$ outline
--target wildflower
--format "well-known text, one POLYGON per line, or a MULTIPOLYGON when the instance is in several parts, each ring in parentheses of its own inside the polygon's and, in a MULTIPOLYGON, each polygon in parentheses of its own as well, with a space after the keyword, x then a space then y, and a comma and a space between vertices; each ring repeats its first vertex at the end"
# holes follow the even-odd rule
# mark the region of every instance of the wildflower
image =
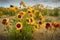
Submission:
POLYGON ((27 7, 28 10, 32 10, 32 7, 30 6, 27 7))
POLYGON ((4 18, 2 21, 3 26, 4 25, 8 25, 9 21, 9 19, 8 18, 4 18))
POLYGON ((14 7, 14 5, 10 5, 10 7, 14 7))
POLYGON ((44 26, 44 22, 40 21, 39 22, 40 27, 43 27, 44 26))
POLYGON ((39 20, 41 21, 45 21, 44 18, 40 17, 39 20))
POLYGON ((25 7, 26 7, 25 3, 22 1, 21 0, 20 5, 21 5, 25 7))
POLYGON ((16 11, 15 7, 11 7, 10 9, 15 12, 16 12, 16 11))
POLYGON ((33 14, 35 11, 36 10, 32 10, 33 14))
POLYGON ((34 20, 32 16, 30 19, 30 23, 33 24, 34 24, 34 20))
POLYGON ((17 6, 13 7, 17 10, 19 9, 17 6))
POLYGON ((32 10, 28 10, 27 13, 30 14, 32 13, 32 10))
POLYGON ((17 18, 21 20, 23 16, 21 14, 17 14, 17 18))
POLYGON ((36 23, 34 26, 34 30, 38 31, 38 25, 36 23))
POLYGON ((55 22, 52 22, 53 27, 54 26, 58 23, 54 21, 55 22))
POLYGON ((20 12, 18 13, 23 16, 23 15, 26 13, 22 11, 20 12))
POLYGON ((18 7, 13 5, 10 5, 10 9, 15 12, 16 12, 17 9, 18 11, 18 7))
POLYGON ((35 15, 31 13, 31 14, 28 15, 31 17, 35 17, 35 15))
POLYGON ((60 24, 59 23, 54 21, 53 23, 52 21, 52 25, 55 27, 60 27, 60 24))
POLYGON ((17 22, 16 24, 16 28, 17 30, 21 30, 22 28, 22 23, 21 22, 17 22))
POLYGON ((28 18, 26 18, 26 23, 29 24, 30 24, 30 19, 28 18))
POLYGON ((55 27, 49 23, 46 23, 46 24, 45 28, 48 29, 53 29, 55 27))

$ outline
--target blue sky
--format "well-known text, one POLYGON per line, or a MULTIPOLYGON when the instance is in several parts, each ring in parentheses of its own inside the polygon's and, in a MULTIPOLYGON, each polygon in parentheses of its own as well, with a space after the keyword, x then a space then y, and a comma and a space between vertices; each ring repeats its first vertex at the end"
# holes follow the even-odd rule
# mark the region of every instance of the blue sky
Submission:
POLYGON ((17 5, 15 6, 20 6, 19 3, 21 1, 23 1, 27 4, 25 5, 29 5, 40 4, 38 3, 45 5, 43 6, 47 6, 47 5, 51 7, 56 7, 60 6, 60 0, 0 0, 0 6, 7 7, 9 7, 10 4, 17 5))

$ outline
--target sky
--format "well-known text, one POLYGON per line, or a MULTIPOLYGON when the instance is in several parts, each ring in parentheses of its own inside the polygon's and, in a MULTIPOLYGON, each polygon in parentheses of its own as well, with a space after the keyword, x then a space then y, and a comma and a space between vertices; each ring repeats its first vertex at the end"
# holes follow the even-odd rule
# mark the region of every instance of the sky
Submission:
POLYGON ((19 3, 20 1, 24 1, 25 2, 27 6, 29 6, 37 4, 43 4, 45 6, 49 5, 47 6, 52 7, 56 7, 60 6, 60 0, 0 0, 0 6, 5 7, 9 7, 10 4, 17 5, 15 6, 20 6, 19 3))

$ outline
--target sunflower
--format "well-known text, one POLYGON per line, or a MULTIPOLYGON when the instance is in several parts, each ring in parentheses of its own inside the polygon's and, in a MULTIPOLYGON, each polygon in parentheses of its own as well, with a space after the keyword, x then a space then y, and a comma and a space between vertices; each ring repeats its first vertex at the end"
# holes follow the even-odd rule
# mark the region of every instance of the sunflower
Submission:
POLYGON ((10 9, 15 12, 16 12, 16 11, 15 7, 11 7, 10 9))
POLYGON ((43 21, 39 21, 39 23, 40 27, 44 27, 45 25, 45 23, 43 21))
POLYGON ((23 15, 26 13, 22 11, 20 12, 18 13, 23 16, 23 15))
POLYGON ((21 14, 17 14, 17 18, 20 20, 21 20, 23 16, 21 14))
POLYGON ((26 18, 26 23, 29 24, 30 24, 30 19, 28 18, 26 18))
POLYGON ((17 10, 19 9, 17 6, 13 7, 17 10))
POLYGON ((22 23, 21 22, 17 22, 16 24, 16 28, 17 30, 21 30, 22 28, 22 23))
POLYGON ((9 21, 9 19, 8 18, 4 18, 2 21, 3 26, 4 25, 8 25, 9 21))
POLYGON ((27 13, 30 14, 32 13, 32 10, 28 10, 27 13))
POLYGON ((59 27, 60 29, 60 24, 58 23, 53 27, 59 27))
POLYGON ((26 7, 25 3, 22 1, 21 0, 20 5, 21 5, 25 7, 26 7))
POLYGON ((48 29, 53 29, 55 27, 50 23, 46 23, 46 24, 45 28, 48 29))
POLYGON ((52 22, 52 25, 55 27, 59 27, 56 25, 58 25, 56 21, 52 22))
POLYGON ((60 23, 56 22, 52 22, 52 25, 55 27, 60 27, 60 23))
POLYGON ((10 5, 10 7, 14 7, 14 5, 10 5))
POLYGON ((30 19, 30 23, 33 24, 34 24, 34 20, 32 16, 30 19))
POLYGON ((32 7, 30 6, 28 6, 27 9, 32 10, 32 7))
POLYGON ((56 23, 58 22, 54 21, 50 23, 52 23, 52 25, 58 24, 56 23))
POLYGON ((35 17, 35 15, 31 13, 31 14, 28 15, 31 17, 35 17))
POLYGON ((60 25, 60 24, 57 24, 53 27, 59 27, 60 25))
POLYGON ((15 12, 16 12, 16 10, 20 9, 16 6, 12 5, 10 5, 10 9, 15 12))
POLYGON ((39 20, 41 21, 45 21, 44 18, 40 17, 39 20))
POLYGON ((38 31, 38 24, 35 24, 34 26, 34 30, 38 31))
POLYGON ((36 10, 32 10, 33 14, 35 11, 36 10))

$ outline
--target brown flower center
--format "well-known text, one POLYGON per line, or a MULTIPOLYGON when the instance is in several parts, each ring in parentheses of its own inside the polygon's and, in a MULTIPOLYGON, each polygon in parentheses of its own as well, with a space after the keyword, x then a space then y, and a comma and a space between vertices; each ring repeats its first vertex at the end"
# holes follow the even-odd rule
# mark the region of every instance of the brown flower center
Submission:
POLYGON ((16 25, 18 29, 19 28, 21 27, 21 24, 18 24, 16 25))
POLYGON ((27 22, 30 22, 28 21, 30 20, 26 19, 27 22))
POLYGON ((55 27, 59 27, 59 24, 56 24, 55 27))
POLYGON ((35 28, 37 28, 37 25, 35 25, 35 28))
POLYGON ((31 20, 30 18, 31 22, 33 22, 32 18, 31 20))
POLYGON ((28 13, 31 13, 29 10, 28 13))
POLYGON ((7 20, 5 19, 3 19, 2 23, 5 24, 7 23, 7 20))
POLYGON ((21 18, 21 15, 18 15, 18 18, 21 18))
POLYGON ((42 20, 42 18, 39 19, 42 20))
POLYGON ((50 26, 50 24, 48 23, 46 23, 46 26, 50 26))
POLYGON ((19 13, 22 15, 23 15, 23 13, 19 13))
POLYGON ((50 23, 46 23, 46 27, 47 29, 51 26, 50 23))
POLYGON ((13 5, 10 5, 10 7, 13 7, 13 5))
POLYGON ((42 22, 39 22, 39 24, 42 24, 42 22))

